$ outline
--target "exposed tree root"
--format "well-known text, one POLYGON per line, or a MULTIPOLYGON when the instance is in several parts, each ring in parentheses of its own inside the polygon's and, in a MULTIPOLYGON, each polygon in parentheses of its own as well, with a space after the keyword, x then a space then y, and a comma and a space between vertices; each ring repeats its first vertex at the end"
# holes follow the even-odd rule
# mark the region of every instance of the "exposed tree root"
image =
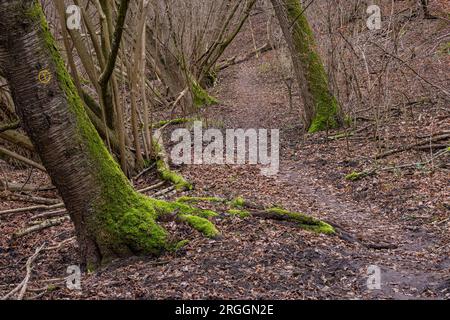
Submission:
POLYGON ((168 157, 164 147, 162 133, 161 129, 156 129, 153 135, 153 149, 155 154, 157 170, 161 178, 164 180, 172 182, 179 191, 185 189, 190 190, 194 187, 190 183, 183 178, 180 174, 176 173, 170 169, 169 164, 168 157))
POLYGON ((264 211, 256 212, 249 212, 253 216, 268 219, 283 221, 287 221, 295 223, 302 229, 312 231, 317 233, 330 234, 335 234, 335 230, 330 224, 298 212, 291 212, 283 209, 277 208, 269 208, 264 211))
POLYGON ((318 233, 331 234, 335 233, 334 229, 330 224, 302 213, 293 212, 280 208, 265 208, 264 206, 247 201, 240 197, 230 200, 217 197, 185 197, 177 198, 177 202, 187 202, 196 203, 201 202, 222 203, 234 208, 227 211, 232 215, 236 215, 242 218, 251 216, 265 219, 269 219, 281 221, 286 221, 296 223, 300 228, 318 233), (242 210, 245 208, 250 210, 242 210))

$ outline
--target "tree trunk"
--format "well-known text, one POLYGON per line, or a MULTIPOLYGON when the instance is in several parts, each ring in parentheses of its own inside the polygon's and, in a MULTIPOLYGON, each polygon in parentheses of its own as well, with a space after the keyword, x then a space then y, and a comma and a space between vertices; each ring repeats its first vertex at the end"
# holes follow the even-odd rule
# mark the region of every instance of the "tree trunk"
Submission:
POLYGON ((86 114, 78 93, 67 71, 48 27, 38 0, 0 0, 0 70, 8 80, 17 111, 25 129, 41 158, 43 164, 61 195, 74 223, 82 258, 87 265, 94 268, 113 258, 139 253, 157 254, 166 247, 166 232, 155 222, 162 205, 160 201, 147 198, 135 192, 118 166, 112 158, 86 114), (45 70, 53 77, 49 83, 38 82, 40 73, 45 70))
POLYGON ((339 106, 337 101, 330 91, 327 76, 320 57, 317 51, 313 33, 310 27, 299 0, 271 0, 278 19, 291 54, 295 72, 304 106, 303 119, 305 127, 310 133, 337 127, 342 123, 339 114, 339 106))

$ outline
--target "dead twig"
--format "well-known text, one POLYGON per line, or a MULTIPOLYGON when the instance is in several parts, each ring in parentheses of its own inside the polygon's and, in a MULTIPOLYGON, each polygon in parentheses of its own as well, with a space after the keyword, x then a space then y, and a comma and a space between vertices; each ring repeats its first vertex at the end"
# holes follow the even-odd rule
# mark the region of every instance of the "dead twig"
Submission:
POLYGON ((450 138, 450 134, 441 134, 443 135, 439 135, 432 137, 429 139, 405 146, 394 150, 390 150, 383 153, 379 154, 374 158, 379 159, 381 159, 391 155, 409 150, 413 149, 417 147, 425 145, 429 143, 434 143, 445 139, 449 139, 450 138))
POLYGON ((45 205, 52 205, 59 204, 61 200, 55 199, 47 198, 28 195, 18 194, 8 194, 10 195, 5 195, 0 197, 10 201, 16 201, 27 202, 45 205))
POLYGON ((69 216, 65 216, 63 217, 47 220, 28 228, 17 231, 19 232, 14 233, 12 237, 15 239, 37 231, 39 231, 55 226, 59 225, 66 221, 70 219, 70 217, 69 216))
POLYGON ((42 205, 34 206, 19 208, 11 209, 0 211, 0 216, 3 215, 15 213, 19 213, 23 212, 41 210, 51 210, 60 208, 64 207, 64 204, 62 202, 57 204, 51 205, 42 205))
POLYGON ((34 232, 38 231, 62 224, 65 221, 69 219, 68 215, 63 217, 46 220, 33 226, 19 231, 13 234, 13 238, 18 238, 34 232))

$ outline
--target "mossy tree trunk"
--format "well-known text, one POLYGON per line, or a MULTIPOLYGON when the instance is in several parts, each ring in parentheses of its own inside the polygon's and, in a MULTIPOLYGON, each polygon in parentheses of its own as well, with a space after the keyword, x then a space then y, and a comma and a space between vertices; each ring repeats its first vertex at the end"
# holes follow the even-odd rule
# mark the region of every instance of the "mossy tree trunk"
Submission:
POLYGON ((320 57, 317 51, 314 36, 303 10, 300 0, 271 0, 280 25, 289 48, 291 54, 295 72, 304 106, 303 119, 304 125, 310 133, 337 127, 341 124, 340 114, 338 102, 330 91, 327 75, 320 57))
POLYGON ((22 122, 54 184, 60 193, 74 223, 82 257, 87 265, 95 267, 110 259, 138 253, 157 254, 166 247, 167 232, 156 223, 159 209, 163 205, 157 200, 147 198, 135 192, 122 172, 105 147, 97 132, 87 117, 80 98, 72 81, 66 70, 53 38, 49 30, 38 0, 0 0, 0 71, 8 81, 17 110, 22 122), (53 79, 47 84, 38 81, 39 73, 44 70, 48 70, 53 79))

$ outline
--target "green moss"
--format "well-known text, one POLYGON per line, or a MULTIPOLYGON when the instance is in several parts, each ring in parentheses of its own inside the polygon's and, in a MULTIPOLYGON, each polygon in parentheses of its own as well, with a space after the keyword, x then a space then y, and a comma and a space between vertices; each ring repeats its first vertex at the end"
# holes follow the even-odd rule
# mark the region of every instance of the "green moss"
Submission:
POLYGON ((190 241, 185 239, 186 240, 182 240, 176 243, 173 248, 173 251, 178 251, 183 248, 187 245, 188 245, 190 241))
POLYGON ((53 284, 51 284, 47 286, 47 292, 53 292, 58 290, 59 288, 59 287, 53 284))
POLYGON ((157 160, 156 165, 157 163, 157 170, 160 176, 163 180, 172 182, 175 186, 177 190, 192 190, 193 188, 192 184, 191 184, 187 181, 179 174, 173 171, 166 167, 165 163, 161 160, 157 160))
POLYGON ((194 187, 179 174, 175 172, 170 169, 159 155, 161 152, 161 148, 159 144, 153 139, 153 145, 154 151, 156 155, 156 164, 157 170, 161 178, 166 181, 172 182, 175 186, 177 190, 192 190, 194 187))
POLYGON ((156 122, 153 126, 155 128, 160 128, 166 125, 173 125, 182 124, 194 121, 194 119, 184 118, 175 118, 177 119, 168 120, 164 120, 156 122))
POLYGON ((287 11, 290 21, 297 21, 292 32, 294 45, 301 60, 306 69, 305 75, 309 91, 314 101, 315 115, 307 131, 311 133, 340 126, 339 105, 335 98, 329 90, 328 79, 321 59, 317 52, 316 44, 312 30, 303 11, 303 8, 298 0, 286 0, 287 6, 287 11))
POLYGON ((214 238, 220 235, 219 231, 216 228, 213 223, 206 219, 201 217, 190 215, 181 215, 180 217, 182 221, 184 221, 188 224, 193 228, 200 232, 205 236, 209 238, 214 238))
POLYGON ((230 215, 237 216, 241 218, 246 218, 250 216, 251 216, 250 212, 249 212, 245 210, 233 209, 231 209, 226 212, 230 214, 230 215))
POLYGON ((356 181, 361 179, 367 176, 367 173, 365 172, 356 172, 354 171, 344 177, 346 178, 344 179, 351 181, 356 181))
POLYGON ((184 196, 179 198, 175 201, 180 202, 187 202, 194 203, 203 202, 207 202, 222 203, 226 202, 226 200, 221 198, 215 197, 194 197, 184 196))
POLYGON ((218 216, 216 212, 210 210, 206 210, 190 206, 186 204, 179 202, 169 202, 161 200, 154 199, 155 204, 154 204, 157 212, 157 216, 159 217, 166 214, 170 214, 174 212, 181 214, 185 214, 194 215, 206 218, 218 216))
POLYGON ((208 106, 213 105, 218 103, 218 100, 210 95, 209 95, 207 91, 200 86, 195 80, 191 80, 191 89, 193 97, 193 102, 194 106, 199 107, 208 106))
POLYGON ((335 232, 333 227, 327 223, 302 213, 295 212, 291 212, 281 208, 270 208, 265 210, 266 212, 282 216, 286 218, 291 221, 298 223, 300 228, 311 231, 318 233, 329 234, 334 234, 335 232))
POLYGON ((245 199, 241 197, 238 197, 229 202, 230 205, 235 208, 241 208, 245 206, 245 199))

